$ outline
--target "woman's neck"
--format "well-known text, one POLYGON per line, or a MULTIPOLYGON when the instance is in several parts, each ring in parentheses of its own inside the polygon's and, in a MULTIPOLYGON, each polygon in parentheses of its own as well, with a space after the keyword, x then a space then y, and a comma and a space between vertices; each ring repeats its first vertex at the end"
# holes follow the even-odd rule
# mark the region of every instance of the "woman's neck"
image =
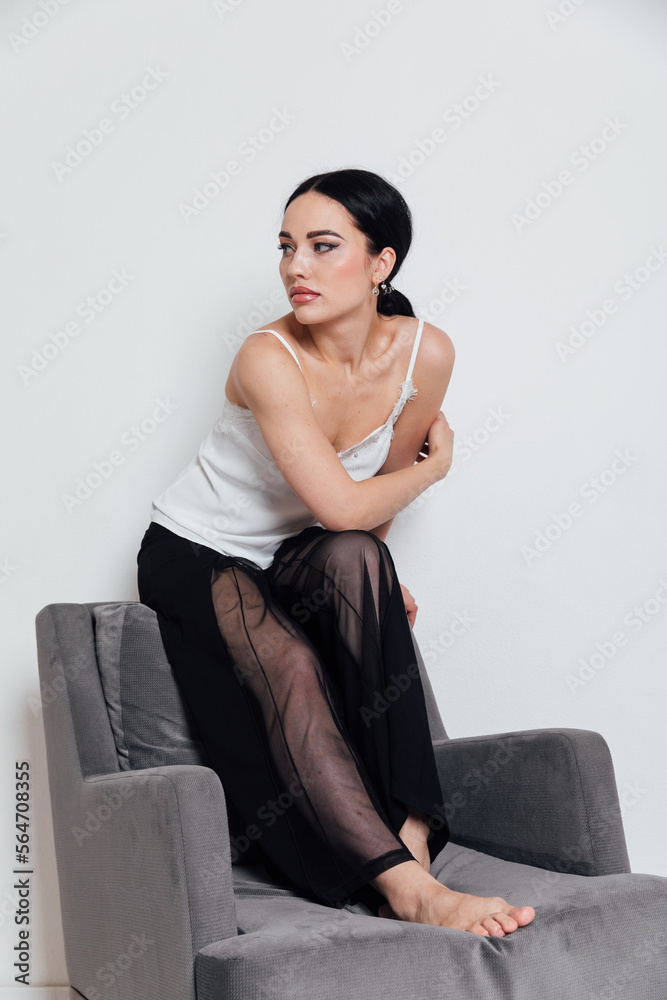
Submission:
POLYGON ((299 323, 292 312, 285 318, 302 349, 315 360, 336 369, 344 369, 353 376, 359 373, 373 357, 383 354, 393 337, 393 324, 379 317, 373 305, 327 322, 305 325, 299 323))

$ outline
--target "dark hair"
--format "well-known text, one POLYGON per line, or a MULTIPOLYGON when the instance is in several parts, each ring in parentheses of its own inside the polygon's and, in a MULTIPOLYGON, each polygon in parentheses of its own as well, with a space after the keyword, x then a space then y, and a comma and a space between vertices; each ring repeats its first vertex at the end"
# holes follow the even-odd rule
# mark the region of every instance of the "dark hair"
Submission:
MULTIPOLYGON (((410 248, 413 232, 412 217, 406 201, 397 189, 378 174, 362 169, 349 168, 314 175, 301 182, 286 201, 285 209, 299 196, 310 191, 315 191, 340 203, 352 216, 359 231, 366 236, 369 255, 378 255, 386 247, 393 248, 397 256, 391 273, 384 280, 388 284, 398 272, 410 248)), ((395 289, 384 292, 380 286, 377 307, 378 313, 388 316, 398 315, 415 316, 411 303, 405 295, 395 289)))

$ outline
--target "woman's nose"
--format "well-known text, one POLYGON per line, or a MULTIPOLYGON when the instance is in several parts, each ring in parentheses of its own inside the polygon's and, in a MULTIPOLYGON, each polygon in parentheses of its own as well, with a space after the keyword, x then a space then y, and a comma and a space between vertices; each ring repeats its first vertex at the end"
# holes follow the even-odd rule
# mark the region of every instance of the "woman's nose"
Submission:
POLYGON ((287 273, 289 277, 303 276, 310 273, 310 269, 307 256, 303 251, 297 250, 291 257, 287 269, 287 273))

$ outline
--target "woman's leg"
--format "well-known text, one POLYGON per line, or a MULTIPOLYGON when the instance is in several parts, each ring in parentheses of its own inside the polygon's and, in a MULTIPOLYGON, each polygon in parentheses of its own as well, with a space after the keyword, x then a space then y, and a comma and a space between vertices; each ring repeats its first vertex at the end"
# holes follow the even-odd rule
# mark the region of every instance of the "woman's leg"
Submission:
MULTIPOLYGON (((429 817, 437 811, 444 822, 440 790, 419 674, 408 669, 414 664, 414 647, 395 568, 387 545, 371 533, 358 530, 331 532, 313 526, 280 546, 268 575, 273 590, 291 614, 298 615, 306 631, 314 638, 341 691, 345 725, 352 735, 395 828, 402 833, 407 828, 402 824, 410 805, 416 824, 420 809, 429 817)), ((414 861, 397 863, 375 877, 371 885, 389 901, 381 915, 394 915, 406 920, 456 928, 487 936, 503 936, 532 921, 536 913, 531 906, 516 907, 499 897, 478 897, 448 889, 414 861)), ((432 857, 444 846, 450 833, 446 825, 427 842, 432 857)))
POLYGON ((498 898, 484 899, 452 891, 429 876, 400 842, 335 712, 336 693, 331 690, 314 647, 308 658, 284 637, 300 631, 267 596, 265 574, 253 563, 221 556, 204 546, 193 545, 154 523, 145 534, 138 559, 140 599, 156 611, 167 655, 193 715, 213 767, 220 776, 225 793, 234 858, 248 861, 247 848, 258 844, 271 872, 332 905, 340 905, 358 889, 386 898, 401 919, 461 928, 485 935, 509 932, 534 918, 532 907, 517 908, 498 898), (294 678, 272 650, 297 654, 294 678), (228 634, 237 645, 238 661, 231 656, 218 623, 218 613, 228 634), (258 632, 264 622, 269 626, 261 636, 258 632))
POLYGON ((314 526, 281 544, 267 573, 271 590, 290 616, 297 619, 318 650, 339 692, 344 723, 396 832, 410 832, 405 841, 411 848, 428 833, 427 817, 434 817, 428 845, 431 859, 445 846, 449 837, 430 734, 424 696, 409 623, 393 560, 387 545, 370 532, 355 530, 334 532, 314 526))
POLYGON ((250 561, 221 556, 204 546, 196 546, 156 525, 140 554, 140 599, 156 610, 168 657, 215 770, 220 775, 227 799, 234 846, 241 855, 247 841, 256 843, 276 873, 329 903, 338 905, 391 866, 413 859, 408 849, 402 844, 343 725, 337 695, 313 643, 272 597, 263 571, 250 561))

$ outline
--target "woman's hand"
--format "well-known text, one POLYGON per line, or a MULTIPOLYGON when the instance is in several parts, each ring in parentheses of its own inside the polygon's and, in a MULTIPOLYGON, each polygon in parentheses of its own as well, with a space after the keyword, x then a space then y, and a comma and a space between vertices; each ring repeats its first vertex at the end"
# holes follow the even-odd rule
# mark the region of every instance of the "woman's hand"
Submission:
POLYGON ((406 610, 411 627, 414 627, 414 624, 418 607, 414 599, 408 590, 404 585, 400 585, 405 605, 406 610))
POLYGON ((417 458, 417 463, 428 458, 437 460, 442 469, 442 478, 446 475, 452 463, 454 434, 443 412, 439 411, 429 428, 427 435, 427 439, 424 443, 417 458))

